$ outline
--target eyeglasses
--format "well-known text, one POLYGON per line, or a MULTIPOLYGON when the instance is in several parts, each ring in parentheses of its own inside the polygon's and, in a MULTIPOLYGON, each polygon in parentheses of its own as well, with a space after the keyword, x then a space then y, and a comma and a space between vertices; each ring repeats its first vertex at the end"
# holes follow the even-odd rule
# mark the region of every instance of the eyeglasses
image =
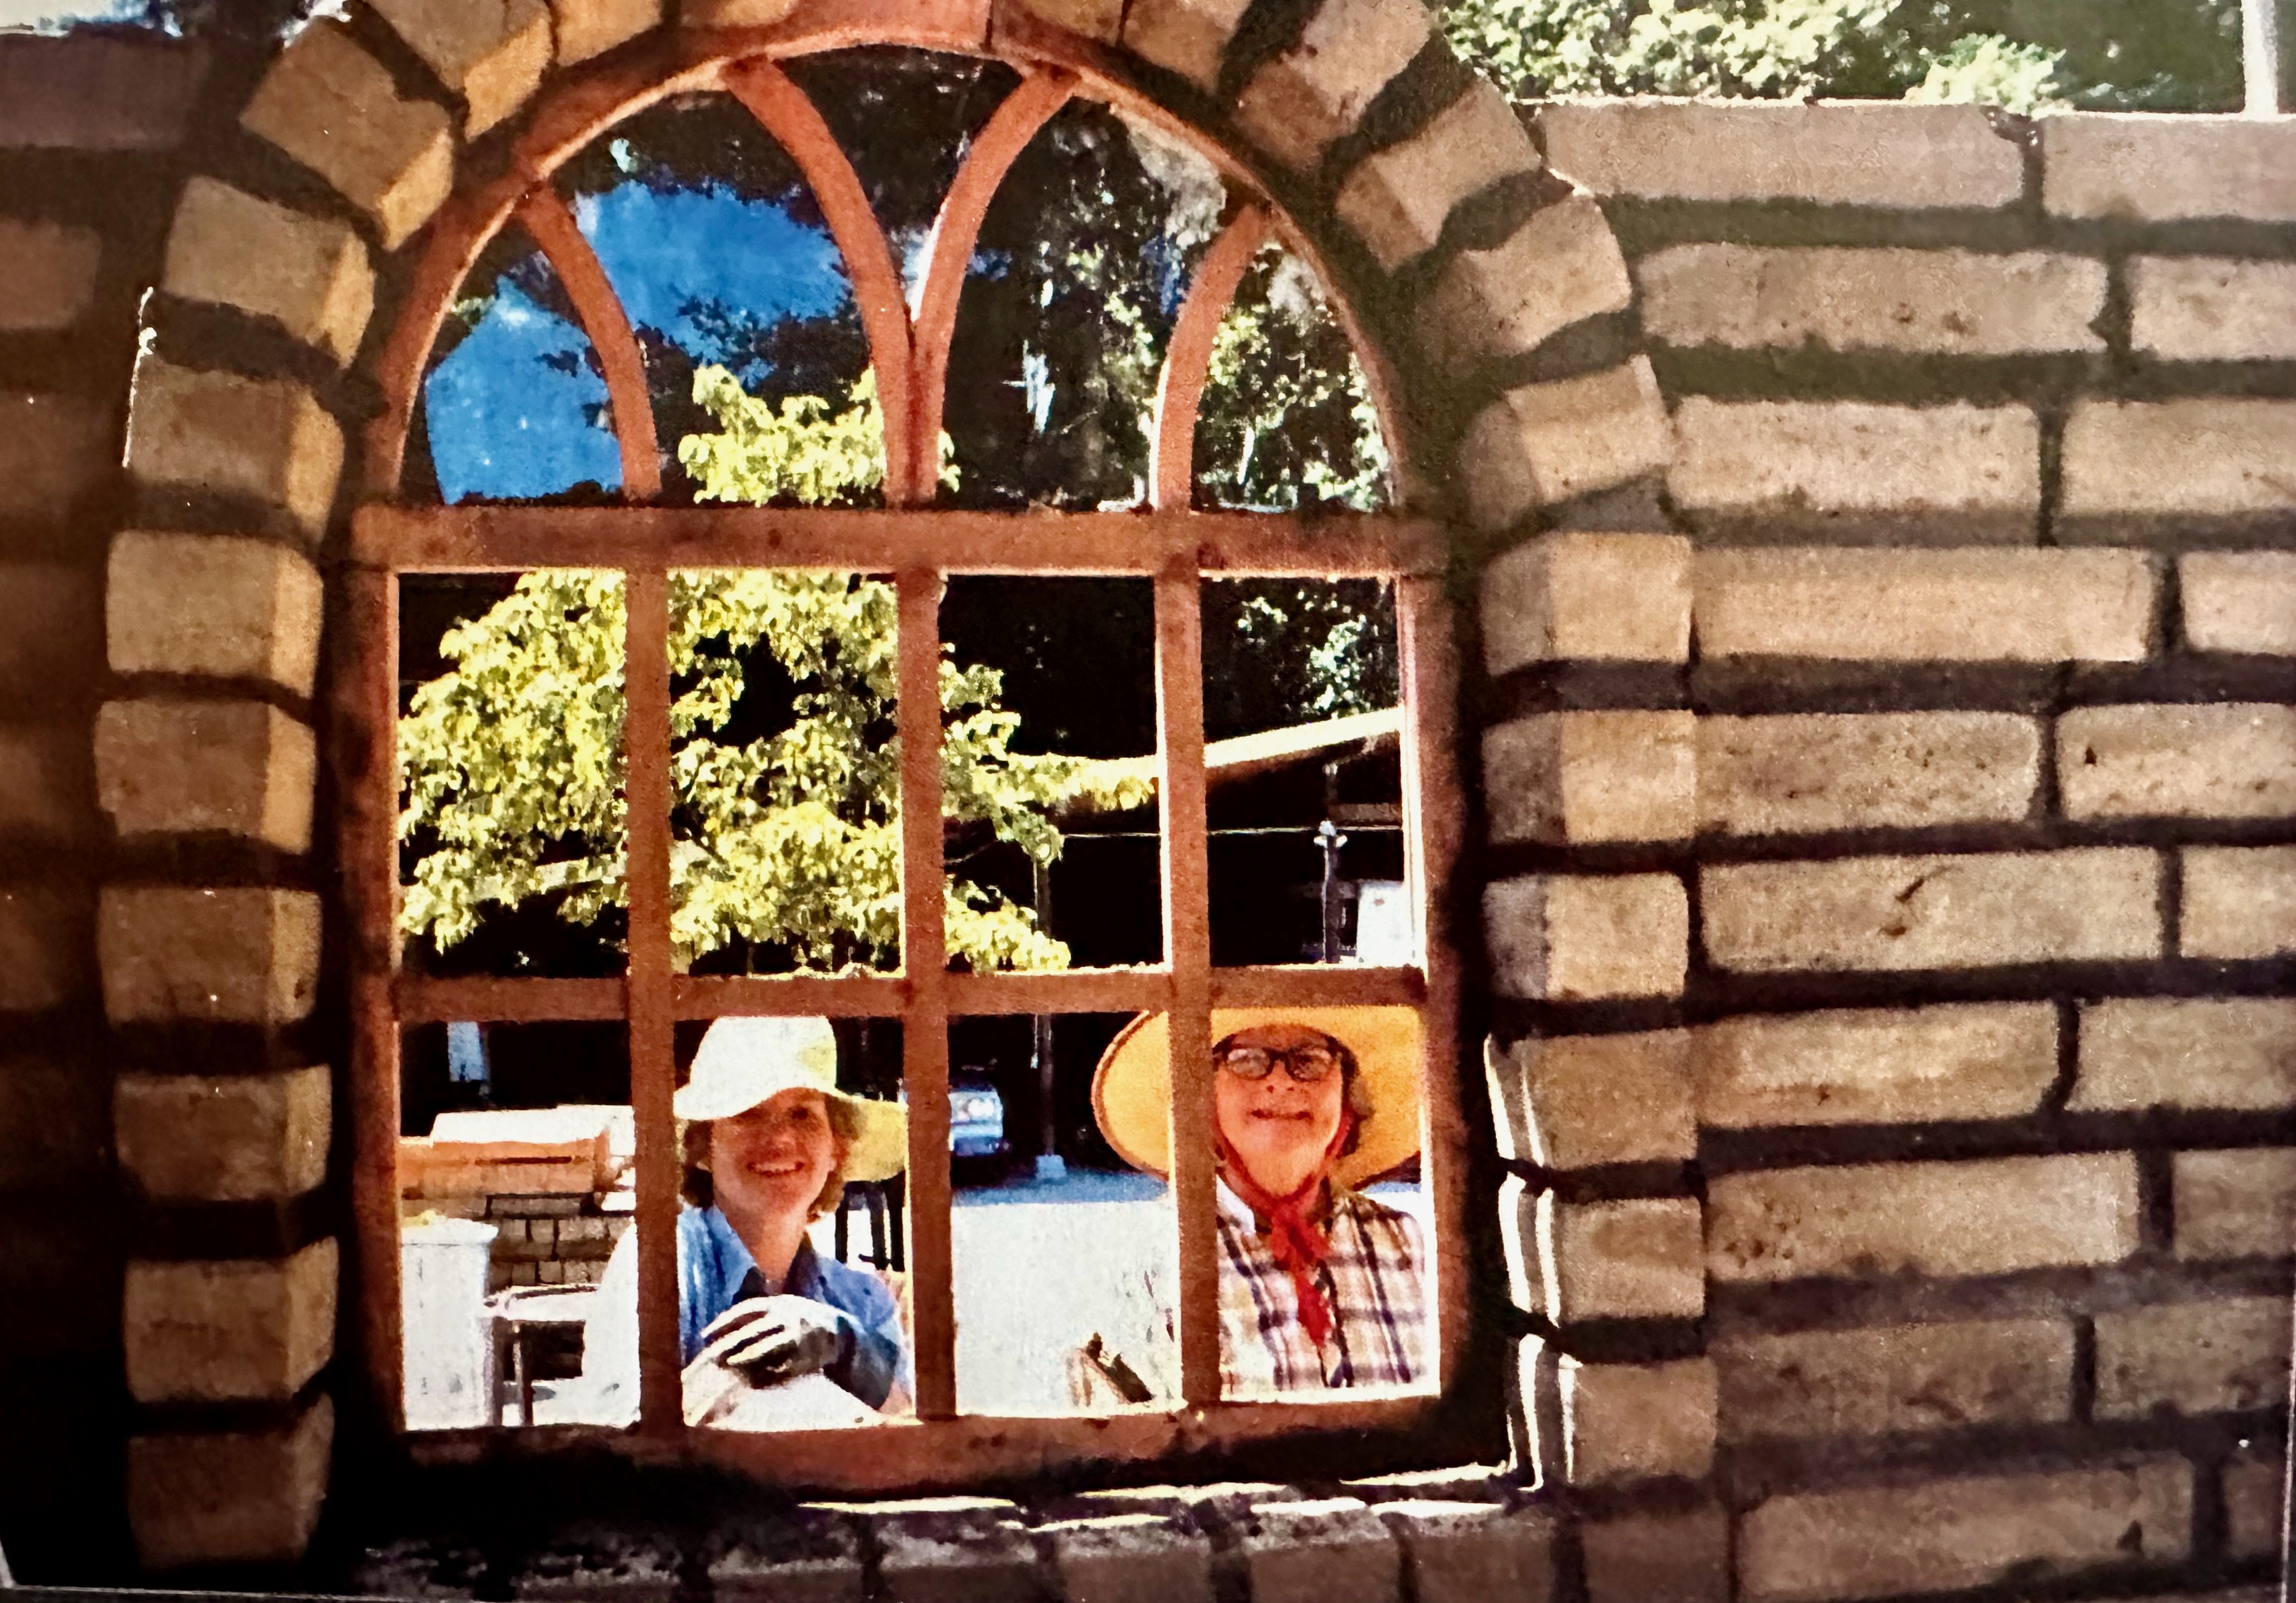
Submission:
POLYGON ((1330 1044, 1312 1043, 1288 1048, 1275 1048, 1223 1041, 1213 1048, 1216 1065, 1249 1081, 1265 1080, 1280 1062, 1293 1081, 1312 1084, 1324 1080, 1341 1066, 1340 1055, 1330 1044))

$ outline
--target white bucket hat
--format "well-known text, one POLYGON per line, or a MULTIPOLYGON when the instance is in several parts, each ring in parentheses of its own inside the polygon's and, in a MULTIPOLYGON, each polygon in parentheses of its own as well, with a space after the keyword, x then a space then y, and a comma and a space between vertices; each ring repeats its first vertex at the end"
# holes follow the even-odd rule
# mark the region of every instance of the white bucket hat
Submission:
POLYGON ((728 1017, 716 1019, 704 1035, 686 1084, 676 1091, 672 1106, 677 1118, 695 1123, 737 1116, 786 1089, 810 1089, 846 1106, 857 1126, 845 1163, 846 1180, 857 1182, 882 1180, 902 1171, 906 1158, 906 1112, 898 1104, 851 1095, 836 1087, 837 1043, 830 1023, 823 1017, 728 1017))

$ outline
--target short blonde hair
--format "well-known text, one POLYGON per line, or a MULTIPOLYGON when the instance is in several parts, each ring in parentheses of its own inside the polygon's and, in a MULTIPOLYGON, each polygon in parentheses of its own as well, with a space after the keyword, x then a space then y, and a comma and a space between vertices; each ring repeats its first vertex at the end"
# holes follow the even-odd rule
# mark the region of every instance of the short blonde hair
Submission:
MULTIPOLYGON (((841 1202, 849 1154, 859 1133, 859 1119, 854 1109, 841 1097, 823 1094, 823 1101, 836 1145, 836 1160, 822 1190, 808 1209, 808 1220, 819 1219, 835 1211, 841 1202)), ((714 1121, 677 1121, 677 1139, 683 1167, 680 1192, 685 1200, 698 1208, 714 1205, 714 1183, 708 1163, 709 1131, 714 1121)))

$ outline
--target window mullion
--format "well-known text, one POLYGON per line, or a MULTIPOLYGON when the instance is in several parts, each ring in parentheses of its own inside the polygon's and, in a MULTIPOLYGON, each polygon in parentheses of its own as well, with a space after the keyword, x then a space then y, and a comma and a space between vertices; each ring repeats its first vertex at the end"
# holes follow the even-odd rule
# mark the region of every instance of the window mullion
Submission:
POLYGON ((658 499, 661 490, 659 445, 644 358, 622 303, 573 216, 554 188, 545 183, 537 185, 520 206, 517 218, 545 254, 568 295, 599 358, 607 388, 623 473, 623 499, 640 504, 658 499))
POLYGON ((1177 318, 1158 387, 1150 476, 1152 506, 1159 510, 1187 511, 1193 497, 1193 443, 1201 394, 1207 382, 1218 330, 1269 228, 1269 214, 1258 205, 1245 205, 1228 221, 1207 248, 1177 318))

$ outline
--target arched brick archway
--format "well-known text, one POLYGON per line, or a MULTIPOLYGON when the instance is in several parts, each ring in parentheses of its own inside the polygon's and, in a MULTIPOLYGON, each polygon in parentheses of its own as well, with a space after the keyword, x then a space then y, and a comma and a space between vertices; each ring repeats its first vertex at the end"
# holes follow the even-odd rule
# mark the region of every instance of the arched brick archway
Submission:
MULTIPOLYGON (((193 1262, 132 1262, 125 1309, 129 1391, 149 1411, 129 1450, 130 1510, 149 1566, 292 1558, 308 1541, 325 1486, 335 1418, 324 1378, 338 1322, 339 1252, 310 1197, 322 1184, 339 1048, 309 1023, 339 966, 327 951, 329 892, 311 869, 320 774, 317 649, 334 530, 349 506, 397 482, 393 402, 416 378, 434 330, 374 308, 442 302, 523 191, 609 120, 658 95, 711 83, 728 61, 872 41, 1060 62, 1193 139, 1276 199, 1292 232, 1359 316, 1358 342, 1391 379, 1405 502, 1493 535, 1544 526, 1553 508, 1663 471, 1671 437, 1648 363, 1634 353, 1625 263, 1595 202, 1554 177, 1501 95, 1453 62, 1416 0, 1328 0, 1281 38, 1240 34, 1245 7, 1225 0, 688 0, 682 23, 664 23, 649 0, 380 0, 348 21, 315 22, 280 51, 239 115, 229 177, 193 176, 176 207, 157 340, 138 365, 127 433, 136 526, 114 543, 108 582, 110 659, 120 693, 102 712, 97 745, 102 799, 121 834, 154 846, 103 891, 99 944, 107 1015, 153 1071, 125 1077, 116 1109, 121 1163, 151 1196, 176 1203, 269 1203, 282 1222, 267 1241, 193 1262)), ((1611 538, 1509 564, 1544 597, 1636 565, 1611 538)))

